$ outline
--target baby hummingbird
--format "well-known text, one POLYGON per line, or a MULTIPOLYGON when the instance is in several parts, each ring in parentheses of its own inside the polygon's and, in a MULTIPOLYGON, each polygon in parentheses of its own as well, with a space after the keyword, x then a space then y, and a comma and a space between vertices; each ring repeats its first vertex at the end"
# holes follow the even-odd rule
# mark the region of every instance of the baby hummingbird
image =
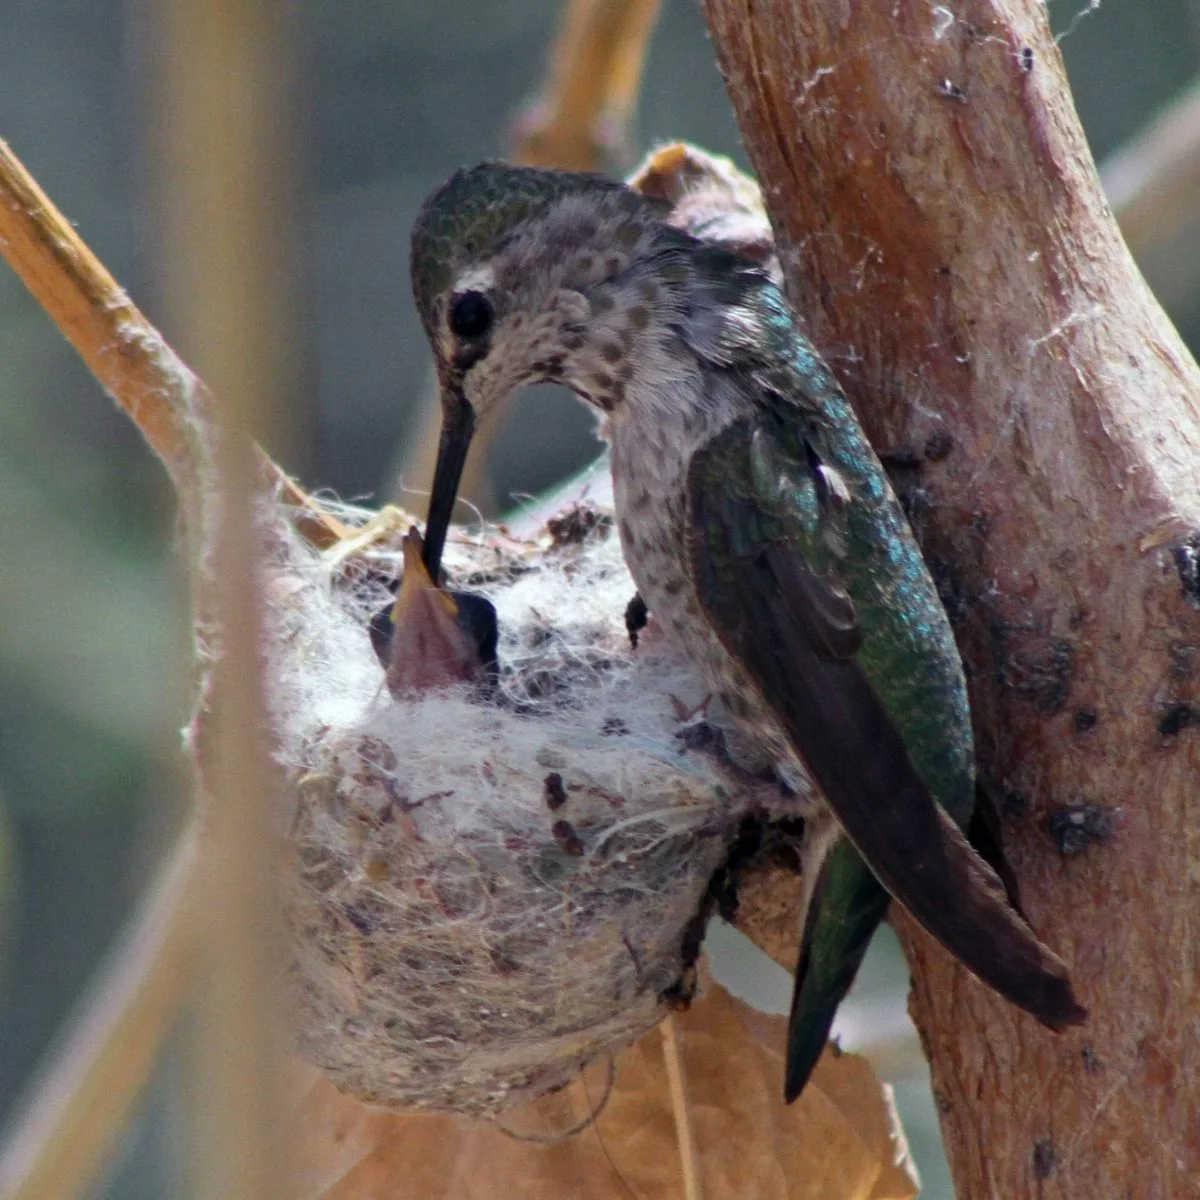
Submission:
POLYGON ((597 176, 488 164, 458 172, 426 201, 413 230, 411 267, 416 304, 436 358, 443 409, 443 426, 426 530, 425 563, 435 579, 475 421, 523 384, 557 381, 605 415, 620 541, 630 573, 656 621, 743 731, 784 770, 816 782, 804 858, 812 896, 802 939, 789 1029, 786 1097, 799 1095, 824 1046, 833 1019, 892 896, 985 983, 1056 1031, 1083 1019, 1063 963, 1041 943, 1010 904, 996 873, 971 849, 962 833, 974 807, 974 758, 966 688, 956 646, 934 585, 889 482, 835 379, 798 327, 781 293, 761 267, 733 251, 671 227, 664 204, 597 176))

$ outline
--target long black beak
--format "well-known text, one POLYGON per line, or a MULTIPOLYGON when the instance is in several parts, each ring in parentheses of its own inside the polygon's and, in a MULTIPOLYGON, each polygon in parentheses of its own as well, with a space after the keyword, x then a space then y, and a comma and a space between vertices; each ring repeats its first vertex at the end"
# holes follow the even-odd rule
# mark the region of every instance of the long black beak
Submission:
POLYGON ((443 394, 443 423, 428 512, 424 542, 423 562, 435 585, 439 582, 440 564, 463 470, 475 427, 475 412, 461 392, 449 391, 443 394))

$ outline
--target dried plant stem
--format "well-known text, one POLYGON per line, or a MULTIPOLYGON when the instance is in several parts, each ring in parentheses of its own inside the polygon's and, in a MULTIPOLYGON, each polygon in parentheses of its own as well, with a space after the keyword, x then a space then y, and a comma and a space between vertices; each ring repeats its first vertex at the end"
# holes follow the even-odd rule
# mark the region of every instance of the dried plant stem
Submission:
POLYGON ((679 1023, 669 1015, 660 1026, 665 1066, 676 1132, 685 1200, 703 1200, 700 1157, 687 1096, 685 1068, 680 1041, 679 1023))
POLYGON ((277 151, 288 135, 287 24, 281 4, 254 0, 174 1, 161 7, 164 41, 161 108, 172 135, 164 148, 165 213, 172 258, 168 280, 177 317, 203 355, 214 398, 203 434, 213 449, 200 482, 206 502, 198 540, 203 568, 193 573, 195 605, 216 652, 192 736, 205 822, 205 867, 196 927, 203 973, 198 977, 192 1146, 197 1196, 206 1200, 262 1200, 288 1192, 282 1055, 288 1039, 277 989, 279 965, 286 957, 275 892, 282 850, 276 828, 279 783, 270 765, 262 665, 263 605, 258 576, 261 546, 253 515, 263 486, 251 437, 280 406, 288 296, 280 285, 274 216, 287 202, 286 156, 277 151))
POLYGON ((197 829, 189 827, 171 852, 157 882, 148 890, 118 947, 50 1065, 36 1083, 0 1159, 0 1195, 9 1200, 69 1200, 84 1193, 105 1166, 143 1088, 187 990, 192 967, 190 911, 201 860, 197 852, 197 829))

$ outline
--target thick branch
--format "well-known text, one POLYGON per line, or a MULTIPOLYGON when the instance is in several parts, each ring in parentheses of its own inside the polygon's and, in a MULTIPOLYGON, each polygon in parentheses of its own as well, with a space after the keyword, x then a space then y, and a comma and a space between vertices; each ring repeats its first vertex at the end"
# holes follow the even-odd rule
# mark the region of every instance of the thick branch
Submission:
POLYGON ((971 677, 982 777, 1007 814, 1003 834, 1032 924, 1067 961, 1092 1017, 1080 1031, 1055 1037, 989 994, 904 921, 901 925, 916 974, 914 1013, 927 1038, 948 1146, 961 1196, 1184 1195, 1200 1175, 1200 1002, 1195 984, 1200 807, 1192 713, 1198 622, 1194 531, 1200 524, 1200 374, 1131 261, 1100 189, 1041 5, 1029 0, 980 0, 957 7, 843 5, 829 0, 706 0, 707 14, 750 154, 773 212, 791 295, 883 452, 901 450, 919 536, 942 581, 971 677), (1085 853, 1066 857, 1080 829, 1100 837, 1085 853))

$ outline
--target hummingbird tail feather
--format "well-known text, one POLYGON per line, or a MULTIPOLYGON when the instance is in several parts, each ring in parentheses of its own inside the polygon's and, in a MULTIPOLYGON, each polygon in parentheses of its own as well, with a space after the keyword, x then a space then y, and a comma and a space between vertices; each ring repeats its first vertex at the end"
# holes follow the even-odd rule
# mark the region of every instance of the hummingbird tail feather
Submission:
POLYGON ((824 1049, 838 1008, 852 985, 874 933, 886 913, 890 898, 850 843, 841 839, 822 866, 809 906, 796 971, 788 1029, 784 1100, 790 1104, 801 1094, 824 1049))

